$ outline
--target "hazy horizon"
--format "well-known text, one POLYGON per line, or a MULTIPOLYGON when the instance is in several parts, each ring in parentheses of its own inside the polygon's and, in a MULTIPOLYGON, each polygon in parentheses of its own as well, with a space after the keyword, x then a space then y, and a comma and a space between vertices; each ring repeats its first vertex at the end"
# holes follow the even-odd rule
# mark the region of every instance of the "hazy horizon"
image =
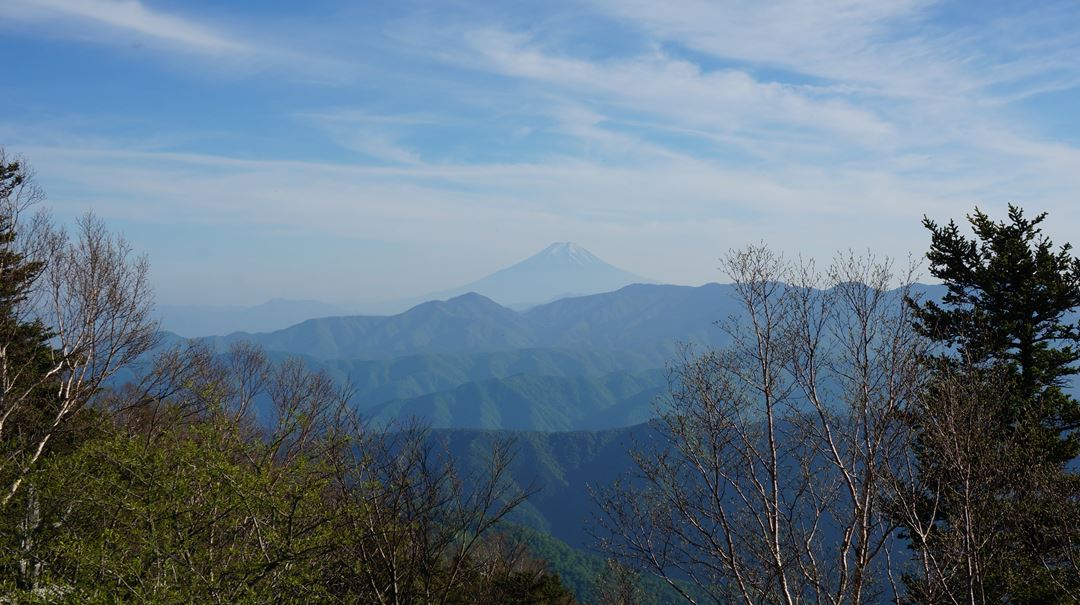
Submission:
POLYGON ((11 59, 0 105, 0 146, 29 160, 56 216, 65 221, 91 208, 149 257, 160 304, 252 305, 275 298, 344 302, 404 299, 460 286, 527 258, 554 241, 573 241, 620 269, 666 283, 693 285, 725 280, 716 260, 730 248, 761 240, 788 254, 829 258, 838 250, 868 250, 902 259, 921 256, 929 243, 920 219, 959 220, 976 206, 1000 218, 1007 202, 1051 214, 1045 230, 1059 244, 1076 238, 1080 217, 1072 208, 1080 185, 1080 128, 1069 119, 1080 100, 1080 5, 1068 2, 1029 4, 913 0, 758 3, 612 0, 535 3, 316 2, 289 3, 150 0, 9 0, 0 5, 0 46, 11 59))

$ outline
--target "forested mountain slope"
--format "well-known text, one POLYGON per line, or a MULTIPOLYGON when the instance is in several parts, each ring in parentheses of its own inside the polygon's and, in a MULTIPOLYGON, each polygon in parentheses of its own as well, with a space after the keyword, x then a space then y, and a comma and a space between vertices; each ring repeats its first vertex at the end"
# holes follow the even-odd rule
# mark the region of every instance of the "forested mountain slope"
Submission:
POLYGON ((537 491, 512 517, 513 521, 550 534, 574 547, 589 548, 592 538, 585 531, 596 509, 590 495, 591 489, 608 485, 613 479, 633 468, 628 450, 636 444, 646 447, 657 442, 658 436, 649 424, 638 425, 612 430, 559 432, 467 430, 463 429, 432 430, 429 437, 432 446, 453 456, 465 476, 483 472, 495 440, 512 439, 516 453, 510 472, 518 485, 535 487, 537 491))
POLYGON ((379 424, 407 422, 411 418, 421 418, 433 428, 465 428, 557 431, 612 428, 643 422, 654 415, 654 399, 664 391, 667 384, 665 372, 660 369, 633 373, 617 372, 596 376, 537 376, 525 374, 466 383, 454 389, 385 403, 368 410, 367 415, 379 424))
MULTIPOLYGON (((448 391, 467 383, 521 375, 560 377, 596 376, 618 371, 635 372, 656 368, 655 363, 646 356, 629 352, 613 352, 566 349, 531 348, 485 353, 455 353, 417 354, 385 359, 319 359, 308 356, 301 357, 311 369, 322 371, 352 388, 354 404, 362 411, 395 399, 408 399, 442 391, 448 391)), ((291 353, 270 351, 269 355, 278 361, 288 358, 291 353)))

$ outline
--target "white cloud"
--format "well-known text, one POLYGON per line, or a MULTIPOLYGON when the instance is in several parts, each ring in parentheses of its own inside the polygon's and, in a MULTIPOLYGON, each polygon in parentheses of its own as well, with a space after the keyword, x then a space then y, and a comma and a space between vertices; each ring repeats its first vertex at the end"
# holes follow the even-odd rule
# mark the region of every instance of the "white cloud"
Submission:
POLYGON ((561 93, 579 98, 595 97, 606 103, 677 120, 683 125, 725 132, 784 127, 824 131, 858 140, 879 142, 891 133, 891 126, 871 111, 853 106, 825 91, 775 82, 760 82, 744 71, 733 69, 704 71, 694 63, 669 56, 658 50, 649 55, 598 62, 551 54, 530 43, 528 38, 499 30, 488 29, 467 33, 466 37, 481 65, 502 74, 551 86, 561 93))
MULTIPOLYGON (((522 93, 552 97, 562 131, 589 143, 607 144, 612 157, 685 158, 702 152, 663 135, 691 135, 712 143, 721 164, 745 165, 768 161, 767 168, 780 179, 803 178, 799 167, 814 166, 842 181, 855 174, 889 175, 865 184, 889 181, 891 186, 924 191, 928 200, 964 193, 969 203, 1003 197, 1053 203, 1078 182, 1080 150, 1065 142, 1048 142, 1006 105, 1044 92, 1066 90, 1080 82, 1080 30, 1065 26, 1080 16, 1069 4, 997 14, 979 12, 963 26, 947 28, 934 19, 941 3, 924 0, 785 0, 771 3, 679 0, 662 5, 642 0, 596 0, 594 5, 640 32, 651 53, 600 58, 566 50, 577 47, 549 39, 542 28, 523 34, 495 28, 468 31, 461 36, 471 65, 527 84, 522 93), (699 55, 677 53, 674 44, 699 55)), ((860 212, 879 212, 878 207, 859 207, 860 212)))
POLYGON ((680 44, 711 56, 791 70, 796 73, 832 81, 853 90, 886 96, 955 101, 974 93, 985 93, 990 87, 1015 84, 1053 89, 1075 84, 1080 68, 1074 59, 1080 42, 1080 32, 1047 33, 1078 18, 1075 3, 1004 4, 1015 9, 995 16, 993 6, 975 3, 965 8, 965 21, 945 28, 933 20, 935 10, 948 3, 937 0, 780 0, 773 2, 741 2, 730 0, 674 0, 661 4, 644 0, 593 0, 603 13, 616 17, 656 39, 680 44), (1029 79, 1049 78, 1038 84, 1029 79))

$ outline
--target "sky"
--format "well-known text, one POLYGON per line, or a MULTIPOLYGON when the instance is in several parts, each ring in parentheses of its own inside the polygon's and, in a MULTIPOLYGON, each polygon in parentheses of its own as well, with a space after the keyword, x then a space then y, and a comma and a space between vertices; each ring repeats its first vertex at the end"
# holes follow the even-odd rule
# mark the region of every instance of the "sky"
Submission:
POLYGON ((1050 214, 1045 231, 1058 242, 1080 239, 1080 2, 781 0, 770 2, 604 0, 519 2, 96 0, 3 0, 0 4, 0 145, 32 164, 54 214, 64 222, 92 209, 150 258, 158 301, 168 304, 254 304, 276 297, 348 302, 405 298, 460 285, 521 260, 555 241, 575 241, 612 264, 659 281, 684 284, 724 281, 717 259, 733 248, 762 241, 788 255, 828 259, 847 249, 900 259, 921 258, 929 241, 921 219, 960 220, 975 207, 1002 218, 1007 202, 1050 214))

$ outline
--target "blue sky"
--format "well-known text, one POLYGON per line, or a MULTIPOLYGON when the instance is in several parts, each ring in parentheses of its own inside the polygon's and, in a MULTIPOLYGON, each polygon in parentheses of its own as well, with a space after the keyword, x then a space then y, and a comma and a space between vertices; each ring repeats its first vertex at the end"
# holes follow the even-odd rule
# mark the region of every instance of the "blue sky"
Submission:
POLYGON ((0 53, 7 58, 0 90, 0 144, 31 162, 57 216, 64 220, 92 208, 150 256, 159 300, 164 303, 252 304, 273 297, 355 301, 408 297, 468 282, 536 252, 552 241, 574 241, 626 270, 676 284, 723 280, 716 259, 731 248, 762 240, 787 253, 826 258, 848 248, 902 258, 921 255, 928 243, 919 219, 961 217, 975 205, 999 216, 1008 201, 1051 213, 1050 235, 1080 243, 1080 3, 936 2, 919 0, 730 2, 613 0, 521 2, 225 2, 126 0, 4 0, 0 5, 0 53))

